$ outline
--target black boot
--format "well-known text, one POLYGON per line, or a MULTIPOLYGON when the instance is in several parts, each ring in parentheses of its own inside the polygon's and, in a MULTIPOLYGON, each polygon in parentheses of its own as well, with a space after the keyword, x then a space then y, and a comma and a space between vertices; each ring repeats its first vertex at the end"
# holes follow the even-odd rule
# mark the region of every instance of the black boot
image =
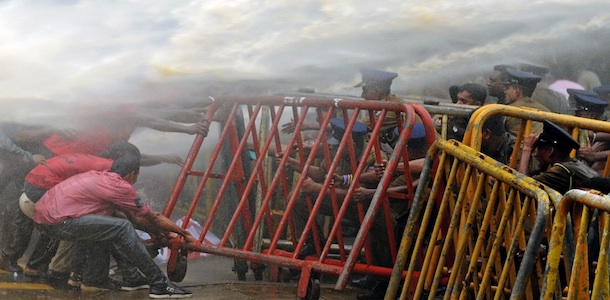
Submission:
POLYGON ((18 265, 17 260, 3 257, 0 257, 0 269, 13 273, 20 273, 24 272, 22 267, 18 265))
POLYGON ((383 300, 388 286, 388 281, 386 280, 377 280, 371 289, 370 289, 365 292, 357 294, 357 299, 360 300, 383 300))
POLYGON ((376 280, 373 280, 370 276, 366 275, 358 277, 352 278, 350 282, 352 286, 359 288, 365 289, 369 289, 373 287, 376 283, 376 280))

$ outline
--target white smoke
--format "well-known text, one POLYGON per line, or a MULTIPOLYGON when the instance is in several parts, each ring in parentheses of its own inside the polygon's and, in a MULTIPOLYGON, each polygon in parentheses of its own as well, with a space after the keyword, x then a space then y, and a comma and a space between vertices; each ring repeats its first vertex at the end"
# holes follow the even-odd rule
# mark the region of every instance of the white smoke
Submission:
MULTIPOLYGON (((541 60, 557 52, 603 51, 609 47, 610 2, 598 0, 584 2, 575 0, 503 1, 404 1, 394 0, 376 1, 350 0, 288 1, 270 0, 256 1, 234 0, 190 1, 55 1, 9 0, 0 2, 0 100, 4 105, 25 99, 59 103, 122 103, 177 98, 207 97, 204 93, 217 91, 209 82, 241 82, 242 88, 273 83, 272 88, 291 89, 301 86, 313 87, 318 91, 358 94, 352 87, 359 79, 358 68, 371 67, 399 72, 393 90, 409 91, 436 81, 487 73, 494 64, 541 60)), ((22 115, 18 112, 3 112, 3 117, 22 115)))

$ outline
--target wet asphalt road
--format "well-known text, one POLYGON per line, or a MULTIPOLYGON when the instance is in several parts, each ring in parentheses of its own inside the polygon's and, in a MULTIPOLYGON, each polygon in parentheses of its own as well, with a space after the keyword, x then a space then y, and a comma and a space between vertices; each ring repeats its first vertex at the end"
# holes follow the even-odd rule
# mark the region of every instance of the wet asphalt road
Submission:
MULTIPOLYGON (((232 271, 233 259, 224 257, 210 256, 194 261, 189 261, 186 278, 177 285, 190 289, 193 293, 193 299, 221 300, 219 299, 254 300, 296 299, 297 280, 284 283, 276 283, 265 281, 255 281, 252 271, 247 273, 247 281, 237 281, 237 275, 232 271)), ((56 290, 43 282, 37 282, 23 276, 0 271, 0 299, 20 300, 43 299, 148 299, 148 289, 131 292, 92 292, 61 290, 56 290)), ((335 291, 332 287, 334 286, 334 278, 322 277, 320 300, 356 299, 356 294, 362 291, 348 286, 344 292, 335 291)), ((165 266, 161 265, 161 269, 165 270, 165 266)))

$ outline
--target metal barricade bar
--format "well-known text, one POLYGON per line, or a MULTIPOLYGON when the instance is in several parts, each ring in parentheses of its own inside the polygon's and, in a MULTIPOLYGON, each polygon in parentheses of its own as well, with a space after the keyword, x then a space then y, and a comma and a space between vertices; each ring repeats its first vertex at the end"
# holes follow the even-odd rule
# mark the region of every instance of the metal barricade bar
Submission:
POLYGON ((580 190, 570 190, 565 194, 558 207, 554 218, 552 235, 549 244, 549 248, 543 286, 543 293, 540 299, 556 299, 564 290, 564 285, 567 286, 567 299, 607 299, 610 295, 609 287, 610 281, 608 274, 608 250, 610 246, 608 235, 610 231, 610 219, 608 213, 610 209, 610 197, 596 193, 580 190), (600 222, 599 234, 601 238, 597 266, 594 277, 593 289, 590 288, 590 279, 587 240, 587 233, 589 229, 590 215, 592 209, 600 210, 599 218, 600 222), (581 221, 576 228, 577 232, 576 253, 573 265, 570 270, 565 270, 566 283, 560 280, 560 263, 564 249, 564 234, 572 229, 567 222, 570 218, 569 213, 573 216, 579 216, 581 221), (583 204, 581 214, 574 210, 575 204, 583 204))

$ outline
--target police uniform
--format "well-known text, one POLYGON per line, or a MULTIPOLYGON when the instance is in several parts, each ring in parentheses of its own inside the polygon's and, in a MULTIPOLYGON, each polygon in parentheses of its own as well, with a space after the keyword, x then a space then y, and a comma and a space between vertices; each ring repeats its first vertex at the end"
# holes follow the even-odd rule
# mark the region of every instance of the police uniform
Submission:
MULTIPOLYGON (((608 103, 598 97, 597 93, 585 90, 571 89, 566 90, 570 96, 570 102, 574 104, 576 115, 582 112, 588 112, 595 113, 599 119, 604 112, 605 109, 608 105, 608 103)), ((595 141, 591 140, 589 136, 589 130, 581 129, 579 132, 579 136, 578 141, 581 147, 587 147, 591 146, 595 141)))
MULTIPOLYGON (((610 85, 603 85, 593 88, 593 91, 597 93, 600 99, 607 101, 610 101, 610 85)), ((609 121, 610 121, 610 106, 607 106, 605 109, 603 114, 600 120, 609 121)))
POLYGON ((549 71, 547 67, 529 64, 519 64, 519 70, 526 72, 530 72, 543 78, 537 85, 531 97, 534 101, 540 103, 551 111, 556 113, 565 114, 569 112, 568 102, 564 95, 548 88, 549 84, 545 78, 549 71))
MULTIPOLYGON (((304 198, 296 201, 293 210, 293 218, 296 230, 299 235, 305 226, 310 214, 306 202, 304 198)), ((366 143, 364 140, 368 130, 367 126, 361 122, 356 122, 353 128, 351 137, 355 144, 357 164, 361 156, 358 152, 364 150, 366 143)), ((345 124, 343 118, 334 118, 330 120, 331 132, 327 140, 329 146, 335 146, 339 145, 344 136, 345 130, 345 124)), ((341 160, 335 172, 337 174, 353 174, 355 170, 352 169, 352 165, 349 160, 348 152, 344 152, 341 160)), ((330 202, 328 193, 323 200, 319 212, 320 215, 333 216, 333 209, 331 201, 330 202)), ((357 205, 348 205, 344 218, 353 222, 359 224, 357 205)), ((380 234, 373 236, 374 243, 378 245, 388 246, 387 235, 380 234)), ((380 213, 374 223, 372 230, 380 231, 385 225, 380 213)), ((310 245, 306 251, 305 247, 299 255, 300 258, 315 253, 310 245)), ((366 164, 372 166, 375 161, 374 155, 369 154, 366 164)), ((321 162, 321 169, 326 170, 326 162, 321 162)), ((311 235, 306 243, 312 243, 311 235)), ((365 208, 369 205, 365 202, 365 208)), ((341 183, 335 183, 337 186, 341 183)))
POLYGON ((502 140, 500 144, 493 153, 487 154, 493 159, 504 164, 508 164, 515 145, 516 139, 514 136, 507 132, 505 132, 502 140))
MULTIPOLYGON (((356 164, 358 164, 361 153, 365 147, 365 137, 368 132, 367 126, 363 123, 357 121, 352 129, 352 133, 351 138, 354 143, 356 154, 356 164)), ((329 146, 338 146, 345 133, 345 124, 343 118, 334 118, 330 120, 331 132, 327 141, 329 146)), ((342 159, 335 172, 338 174, 349 174, 353 173, 350 161, 347 159, 349 156, 347 148, 343 154, 344 159, 342 159)), ((372 165, 376 162, 374 153, 369 153, 369 156, 366 161, 367 165, 372 165)), ((326 171, 326 163, 322 163, 320 167, 326 171)), ((385 160, 385 157, 381 158, 385 160)))
MULTIPOLYGON (((507 69, 504 74, 504 78, 503 85, 510 85, 535 86, 542 78, 531 73, 511 69, 507 69)), ((543 105, 533 100, 529 97, 524 97, 511 103, 507 105, 517 107, 526 107, 548 112, 550 110, 543 105)), ((507 131, 515 136, 517 135, 522 122, 521 118, 507 117, 505 122, 507 131)), ((543 127, 541 123, 537 122, 532 122, 532 133, 535 134, 542 132, 543 127)))
MULTIPOLYGON (((388 88, 391 86, 392 82, 398 75, 397 73, 365 68, 361 69, 362 77, 362 81, 353 87, 361 87, 370 86, 383 87, 387 86, 388 88)), ((393 130, 394 127, 397 127, 397 120, 395 112, 391 111, 388 111, 382 125, 381 131, 388 130, 393 130)), ((376 99, 386 101, 401 102, 402 100, 395 95, 391 93, 384 99, 376 99)), ((367 115, 363 120, 363 121, 372 131, 372 127, 370 121, 370 119, 367 115)))
MULTIPOLYGON (((564 161, 552 165, 544 171, 531 177, 562 194, 571 189, 580 188, 583 182, 594 177, 599 176, 597 172, 579 160, 574 158, 569 158, 564 161)), ((545 120, 543 123, 544 128, 537 142, 536 147, 543 144, 550 145, 555 148, 562 149, 568 151, 572 149, 579 149, 580 145, 573 137, 560 127, 553 123, 545 120)))
MULTIPOLYGON (((408 144, 415 143, 426 143, 425 137, 426 137, 425 127, 424 127, 423 123, 416 123, 412 131, 408 144)), ((405 199, 390 199, 389 202, 395 217, 401 214, 407 210, 410 202, 405 199)), ((400 174, 391 182, 389 187, 393 187, 404 186, 411 183, 407 182, 406 174, 400 174)), ((415 181, 419 176, 410 178, 415 181)), ((418 157, 409 157, 409 159, 418 159, 418 157)))

